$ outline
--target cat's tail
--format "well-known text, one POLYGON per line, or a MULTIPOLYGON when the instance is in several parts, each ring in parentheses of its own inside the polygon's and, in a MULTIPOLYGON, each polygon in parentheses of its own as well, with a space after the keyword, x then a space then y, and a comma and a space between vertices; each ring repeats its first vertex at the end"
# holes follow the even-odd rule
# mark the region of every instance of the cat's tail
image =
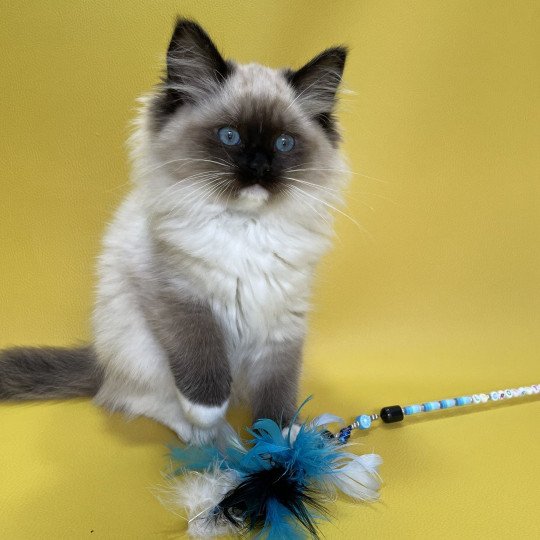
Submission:
POLYGON ((75 348, 57 348, 49 347, 13 348, 0 351, 0 400, 24 400, 66 398, 82 396, 94 396, 98 391, 102 378, 101 370, 97 364, 95 352, 90 346, 75 348))

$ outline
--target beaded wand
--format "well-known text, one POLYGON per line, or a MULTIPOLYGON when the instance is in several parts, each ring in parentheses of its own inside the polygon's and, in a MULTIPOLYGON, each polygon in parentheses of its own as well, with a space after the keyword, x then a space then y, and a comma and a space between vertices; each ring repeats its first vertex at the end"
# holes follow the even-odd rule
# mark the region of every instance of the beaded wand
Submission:
POLYGON ((212 536, 229 533, 247 533, 257 529, 266 540, 300 539, 306 536, 317 537, 317 523, 327 515, 325 505, 338 490, 358 501, 377 500, 380 483, 378 468, 382 461, 376 454, 357 455, 349 452, 349 439, 353 430, 368 430, 377 419, 389 424, 402 421, 405 417, 440 410, 524 397, 540 393, 540 385, 534 385, 450 398, 404 406, 396 405, 383 407, 378 414, 361 414, 350 424, 333 434, 326 426, 344 421, 337 416, 325 414, 301 425, 295 423, 298 413, 288 426, 283 428, 271 419, 259 419, 247 431, 253 438, 245 445, 231 429, 225 446, 175 447, 171 448, 171 456, 179 465, 174 474, 183 476, 173 488, 173 505, 186 508, 189 518, 188 532, 195 536, 212 536))
POLYGON ((353 429, 366 430, 372 427, 372 422, 380 419, 387 424, 399 422, 404 420, 405 416, 409 416, 438 410, 471 405, 477 405, 493 401, 506 400, 540 393, 540 385, 536 384, 535 385, 503 390, 497 390, 489 392, 444 399, 436 401, 431 401, 402 407, 398 405, 387 406, 382 408, 379 414, 362 414, 356 417, 355 421, 349 425, 343 428, 337 433, 333 437, 337 438, 343 444, 347 442, 353 429))

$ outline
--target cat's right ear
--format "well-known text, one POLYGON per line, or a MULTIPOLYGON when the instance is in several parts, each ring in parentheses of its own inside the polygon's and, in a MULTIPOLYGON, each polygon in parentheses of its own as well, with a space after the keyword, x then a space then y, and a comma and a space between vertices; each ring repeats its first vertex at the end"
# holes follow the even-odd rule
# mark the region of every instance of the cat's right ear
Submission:
POLYGON ((307 112, 316 117, 323 115, 330 115, 334 108, 336 100, 336 94, 341 81, 347 55, 347 48, 343 46, 328 48, 298 70, 288 72, 286 76, 296 92, 298 100, 307 112))
POLYGON ((178 19, 168 48, 166 60, 166 74, 163 80, 163 92, 159 101, 159 116, 171 115, 179 106, 185 103, 199 103, 218 88, 230 73, 231 67, 223 58, 206 32, 194 21, 183 19, 178 19))

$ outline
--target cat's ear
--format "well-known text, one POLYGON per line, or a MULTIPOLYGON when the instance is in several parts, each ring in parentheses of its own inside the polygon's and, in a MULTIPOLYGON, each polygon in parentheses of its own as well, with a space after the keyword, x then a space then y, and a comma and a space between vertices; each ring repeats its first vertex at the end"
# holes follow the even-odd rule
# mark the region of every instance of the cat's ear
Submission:
POLYGON ((178 19, 168 48, 166 60, 166 74, 163 80, 162 92, 155 104, 155 116, 158 120, 162 120, 173 112, 184 103, 198 103, 217 90, 229 74, 231 69, 230 65, 225 61, 208 35, 196 22, 184 19, 178 19))
POLYGON ((289 82, 296 91, 298 101, 307 113, 316 118, 320 115, 330 115, 335 105, 337 91, 341 81, 347 55, 347 49, 341 46, 327 49, 311 60, 297 71, 289 72, 288 77, 289 82))

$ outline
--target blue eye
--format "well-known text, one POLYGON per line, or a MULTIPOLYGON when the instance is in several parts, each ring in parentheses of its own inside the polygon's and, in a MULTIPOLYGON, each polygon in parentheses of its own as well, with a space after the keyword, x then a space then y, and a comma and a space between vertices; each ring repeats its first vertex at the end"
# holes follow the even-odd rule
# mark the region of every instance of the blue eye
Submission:
POLYGON ((295 145, 295 141, 293 137, 287 134, 282 134, 275 140, 275 147, 278 151, 283 152, 288 152, 293 149, 295 145))
POLYGON ((240 136, 239 132, 235 129, 231 127, 223 127, 219 129, 218 134, 220 140, 223 144, 231 146, 240 144, 240 136))

